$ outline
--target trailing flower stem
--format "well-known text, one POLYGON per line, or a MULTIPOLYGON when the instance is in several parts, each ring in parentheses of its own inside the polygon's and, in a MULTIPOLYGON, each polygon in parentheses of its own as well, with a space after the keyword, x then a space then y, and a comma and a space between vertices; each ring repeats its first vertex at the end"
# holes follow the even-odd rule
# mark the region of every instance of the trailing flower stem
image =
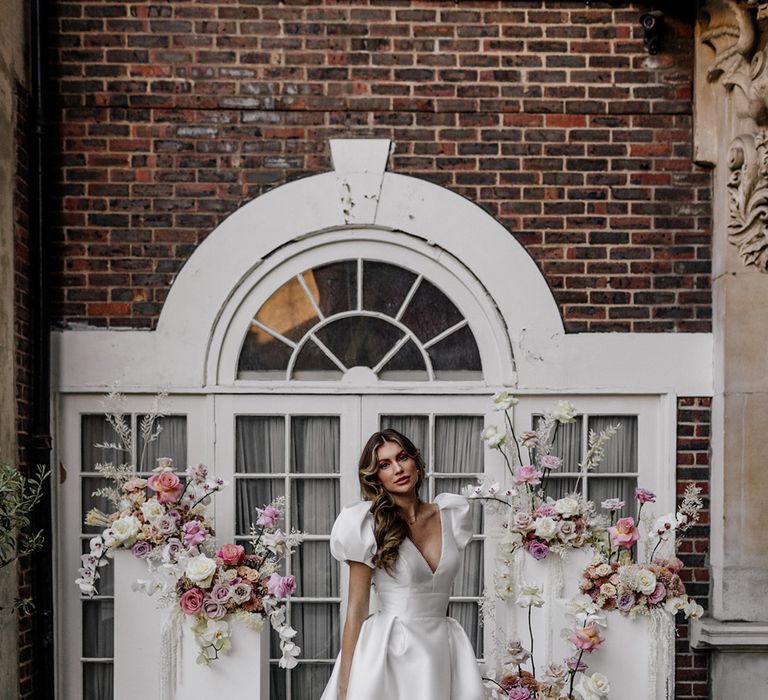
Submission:
POLYGON ((534 657, 534 640, 532 626, 532 606, 528 606, 528 623, 530 639, 531 646, 530 650, 531 658, 532 673, 534 680, 536 677, 536 671, 534 657))

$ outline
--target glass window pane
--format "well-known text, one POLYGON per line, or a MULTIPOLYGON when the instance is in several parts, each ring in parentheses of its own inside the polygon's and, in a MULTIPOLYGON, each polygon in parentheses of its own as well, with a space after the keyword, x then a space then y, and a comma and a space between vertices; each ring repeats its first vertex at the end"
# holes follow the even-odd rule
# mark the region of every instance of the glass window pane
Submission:
POLYGON ((449 602, 448 614, 459 622, 467 634, 478 658, 482 658, 483 650, 483 641, 482 628, 480 624, 478 603, 473 602, 449 602))
POLYGON ((281 416, 236 416, 236 461, 235 468, 237 473, 285 473, 285 418, 281 416))
POLYGON ((102 496, 92 496, 93 492, 102 487, 114 487, 114 483, 110 480, 100 477, 81 477, 81 515, 83 520, 82 529, 82 533, 101 533, 105 527, 99 526, 87 526, 84 522, 85 517, 89 510, 96 507, 105 513, 110 513, 116 510, 116 506, 106 498, 102 496))
MULTIPOLYGON (((428 416, 420 415, 411 416, 405 415, 380 415, 380 429, 383 430, 389 428, 396 430, 411 440, 411 441, 420 451, 425 464, 429 467, 430 448, 429 439, 429 421, 428 416)), ((422 498, 426 497, 422 486, 422 498)))
POLYGON ((292 378, 299 380, 318 380, 329 381, 342 379, 343 374, 337 366, 315 342, 310 337, 298 353, 293 369, 292 378))
POLYGON ((546 496, 557 500, 573 493, 576 487, 577 481, 577 477, 560 477, 550 473, 546 483, 546 496))
POLYGON ((468 543, 461 559, 461 564, 453 585, 451 596, 482 596, 484 584, 483 567, 483 540, 473 540, 468 543))
POLYGON ((323 344, 348 368, 357 366, 374 367, 404 334, 397 327, 379 318, 363 316, 355 316, 340 319, 318 330, 317 335, 323 344))
MULTIPOLYGON (((118 438, 114 430, 103 414, 89 414, 81 416, 81 471, 94 471, 96 463, 108 463, 119 464, 129 459, 128 453, 115 450, 107 450, 95 447, 97 444, 116 443, 118 438)), ((129 427, 131 418, 129 414, 127 420, 129 427)))
POLYGON ((272 336, 256 326, 252 325, 245 337, 238 361, 238 378, 283 379, 293 350, 290 346, 272 336))
MULTIPOLYGON (((477 478, 443 477, 435 477, 435 495, 442 493, 460 494, 468 485, 477 485, 477 478)), ((474 534, 480 534, 483 530, 483 512, 481 504, 478 500, 471 500, 470 505, 472 516, 472 526, 474 534)))
POLYGON ((468 326, 464 326, 437 343, 427 348, 431 360, 436 378, 446 380, 467 380, 481 377, 482 369, 479 351, 473 335, 468 326))
POLYGON ((587 478, 587 497, 595 503, 597 511, 606 514, 599 506, 603 501, 610 498, 618 498, 625 501, 625 506, 619 513, 619 517, 636 516, 635 507, 634 492, 637 485, 637 477, 599 477, 592 475, 587 478))
POLYGON ((305 272, 304 277, 311 292, 324 316, 328 316, 357 308, 357 260, 348 260, 324 265, 305 272))
POLYGON ((306 603, 292 602, 291 607, 291 625, 299 631, 294 640, 302 648, 302 659, 333 659, 338 655, 340 640, 339 605, 335 603, 306 603))
POLYGON ((113 667, 112 663, 85 663, 83 666, 83 700, 110 700, 114 697, 113 676, 113 667))
POLYGON ((140 472, 149 472, 157 466, 157 459, 164 457, 169 457, 173 460, 174 470, 183 471, 187 469, 187 420, 185 415, 171 415, 157 419, 156 428, 159 423, 162 429, 156 440, 146 444, 146 450, 144 451, 144 441, 141 435, 141 427, 144 416, 139 414, 137 421, 139 440, 139 456, 144 452, 143 464, 138 467, 140 472))
POLYGON ((326 479, 293 479, 291 487, 291 526, 309 534, 326 535, 330 533, 334 521, 340 510, 339 485, 338 479, 324 478, 326 479))
POLYGON ((422 342, 426 342, 460 321, 464 318, 456 307, 441 290, 427 280, 423 279, 401 319, 404 324, 409 327, 422 342))
POLYGON ((83 647, 83 656, 90 658, 111 658, 113 654, 114 616, 114 605, 112 600, 87 600, 82 602, 83 628, 84 632, 83 647))
MULTIPOLYGON (((579 463, 582 459, 582 416, 578 415, 574 423, 558 424, 556 430, 551 453, 562 459, 561 472, 580 472, 579 463)), ((533 430, 537 428, 542 417, 536 414, 532 419, 533 430)), ((535 461, 536 457, 534 450, 533 458, 535 461)))
POLYGON ((250 525, 258 518, 254 508, 262 508, 279 496, 284 496, 284 479, 247 479, 241 478, 236 480, 236 535, 248 535, 250 531, 250 525))
POLYGON ((410 340, 405 343, 391 359, 387 362, 379 373, 379 378, 386 381, 424 381, 428 380, 428 375, 423 356, 413 341, 410 340))
POLYGON ((292 687, 291 700, 315 700, 321 696, 326 685, 331 675, 333 668, 332 664, 299 664, 292 672, 292 687))
POLYGON ((480 436, 483 429, 483 416, 435 416, 435 472, 457 472, 483 474, 483 452, 482 441, 480 436))
MULTIPOLYGON (((276 662, 270 665, 270 700, 284 700, 288 697, 287 692, 287 679, 288 671, 279 667, 276 662)), ((276 657, 279 658, 280 654, 278 646, 276 657)), ((275 653, 271 651, 271 655, 275 658, 275 653)))
POLYGON ((620 424, 620 428, 604 447, 604 460, 596 467, 595 472, 612 473, 636 473, 638 469, 638 436, 637 416, 590 416, 588 420, 589 429, 598 433, 612 425, 620 424))
POLYGON ((416 277, 415 273, 391 264, 375 261, 365 261, 363 277, 363 308, 367 310, 376 311, 395 317, 401 306, 416 277))
POLYGON ((291 472, 296 473, 340 473, 340 448, 339 444, 340 436, 340 420, 338 416, 294 416, 291 421, 291 472))
POLYGON ((339 596, 339 563, 330 555, 329 544, 327 540, 315 541, 308 540, 303 542, 291 559, 292 570, 297 582, 297 590, 296 595, 300 597, 332 597, 339 596))
MULTIPOLYGON (((264 304, 259 310, 256 316, 256 320, 290 340, 297 341, 319 320, 314 306, 298 279, 294 277, 280 287, 264 304)), ((317 299, 317 287, 313 284, 309 285, 309 290, 313 297, 317 299)))

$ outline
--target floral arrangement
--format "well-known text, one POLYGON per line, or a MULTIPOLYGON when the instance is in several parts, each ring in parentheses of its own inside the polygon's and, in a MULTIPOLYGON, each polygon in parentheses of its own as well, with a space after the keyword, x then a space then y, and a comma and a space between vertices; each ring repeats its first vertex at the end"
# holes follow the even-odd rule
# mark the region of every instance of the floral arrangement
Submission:
MULTIPOLYGON (((505 414, 504 426, 490 425, 483 430, 482 438, 503 456, 511 482, 510 488, 483 482, 464 491, 468 497, 481 500, 486 507, 504 516, 496 554, 495 596, 527 610, 529 638, 525 648, 519 639, 507 640, 505 631, 491 633, 503 653, 497 659, 494 678, 485 678, 490 699, 499 700, 543 700, 556 697, 572 700, 600 700, 607 698, 612 687, 606 675, 590 671, 584 658, 603 647, 609 611, 617 610, 629 618, 648 614, 658 631, 671 629, 673 615, 680 611, 688 618, 702 615, 702 607, 687 595, 680 573, 684 564, 675 556, 674 534, 683 532, 697 521, 702 507, 699 488, 689 485, 678 511, 656 519, 646 508, 657 499, 648 489, 636 488, 635 499, 639 505, 637 518, 620 516, 626 502, 612 497, 600 503, 603 514, 579 492, 580 478, 603 460, 606 445, 621 427, 615 424, 598 433, 590 431, 574 492, 557 499, 546 496, 551 474, 561 468, 562 460, 552 453, 558 426, 573 422, 578 412, 571 402, 561 401, 540 419, 535 429, 516 436, 508 410, 519 402, 504 389, 493 396, 494 409, 505 414), (533 611, 555 601, 543 597, 543 587, 523 581, 523 559, 514 555, 521 549, 537 561, 589 545, 596 555, 579 579, 580 594, 566 602, 566 613, 572 621, 562 634, 574 652, 562 661, 537 668, 534 658, 533 611)), ((488 599, 483 609, 487 624, 494 615, 494 606, 488 599)), ((561 578, 546 595, 557 595, 563 585, 561 568, 557 569, 561 578)), ((655 666, 649 676, 655 678, 655 666)))
POLYGON ((104 527, 101 534, 90 539, 90 553, 82 556, 81 576, 76 581, 82 593, 91 597, 97 593, 96 581, 100 576, 98 569, 106 564, 118 548, 130 549, 134 556, 148 559, 167 558, 180 549, 196 547, 213 534, 213 528, 205 512, 210 496, 227 485, 223 480, 207 478, 207 469, 202 465, 188 468, 184 483, 174 471, 171 458, 162 458, 148 480, 135 476, 125 477, 126 471, 122 469, 116 479, 117 487, 105 489, 116 508, 110 515, 94 508, 87 515, 85 521, 88 526, 98 525, 104 527))
POLYGON ((109 514, 93 508, 86 516, 86 525, 104 527, 102 533, 90 539, 90 552, 81 557, 82 565, 76 583, 84 595, 94 597, 100 570, 121 547, 146 562, 150 579, 134 583, 133 588, 159 597, 172 611, 171 620, 176 629, 185 615, 192 621, 191 630, 199 649, 197 663, 208 664, 231 648, 231 621, 240 622, 254 629, 260 629, 268 618, 279 637, 281 652, 280 667, 295 668, 300 649, 292 640, 298 632, 286 623, 285 600, 294 592, 296 585, 293 576, 281 576, 278 571, 280 563, 304 538, 299 531, 284 532, 276 526, 284 510, 283 497, 257 510, 258 518, 251 526, 250 553, 240 544, 226 544, 215 548, 213 525, 206 512, 212 495, 228 485, 226 481, 209 477, 205 465, 189 466, 183 479, 179 477, 170 458, 161 458, 148 478, 140 478, 147 445, 159 437, 162 393, 157 397, 151 411, 143 418, 140 427, 144 450, 138 461, 131 447, 137 443, 122 409, 123 398, 115 390, 107 398, 107 420, 117 434, 117 442, 96 446, 127 453, 130 459, 122 464, 96 464, 96 470, 113 483, 93 493, 109 500, 116 509, 109 514))
POLYGON ((541 676, 537 679, 537 669, 534 659, 534 638, 531 618, 533 609, 543 607, 545 603, 540 586, 524 584, 515 604, 528 610, 530 649, 524 648, 519 640, 512 640, 507 646, 498 680, 486 679, 492 698, 507 700, 541 700, 567 698, 572 699, 575 695, 582 700, 599 700, 607 697, 610 690, 610 683, 604 675, 599 673, 587 674, 588 666, 583 660, 584 655, 600 648, 604 641, 599 629, 605 622, 604 615, 597 610, 568 609, 575 622, 567 637, 574 649, 575 654, 559 663, 550 663, 545 667, 541 676), (530 671, 524 668, 530 661, 530 671))
MULTIPOLYGON (((610 543, 607 557, 596 557, 582 574, 580 589, 599 609, 617 610, 631 617, 641 614, 647 614, 656 609, 663 609, 672 614, 682 610, 686 618, 699 617, 704 613, 702 607, 687 596, 684 584, 679 574, 684 564, 675 556, 674 545, 665 558, 655 558, 656 554, 665 543, 671 543, 674 532, 683 532, 697 522, 702 505, 699 488, 689 484, 678 512, 655 519, 649 513, 644 520, 653 549, 648 562, 635 561, 635 545, 641 538, 640 530, 631 517, 621 518, 608 528, 610 543)), ((655 502, 655 494, 639 487, 634 494, 639 503, 638 520, 642 519, 644 504, 655 502)), ((624 507, 624 501, 610 499, 601 505, 615 512, 624 507)))
MULTIPOLYGON (((558 401, 552 410, 542 417, 535 431, 524 432, 517 437, 508 410, 519 401, 506 391, 500 391, 493 396, 494 409, 504 413, 505 425, 502 429, 494 425, 486 427, 480 437, 502 454, 514 487, 501 493, 499 484, 482 484, 466 489, 467 497, 505 505, 507 514, 500 551, 502 568, 508 566, 509 559, 515 550, 522 548, 537 560, 545 559, 551 552, 561 554, 569 549, 599 544, 604 539, 605 521, 596 512, 593 504, 585 499, 578 491, 578 483, 574 492, 556 500, 546 495, 547 484, 552 473, 562 467, 562 459, 551 452, 559 425, 575 422, 576 408, 570 401, 558 401), (523 449, 527 458, 523 459, 523 449)), ((598 434, 591 434, 589 449, 584 464, 579 465, 582 472, 592 469, 601 461, 605 444, 619 427, 612 426, 598 434)))
POLYGON ((285 623, 285 600, 295 591, 296 583, 293 576, 283 576, 278 573, 279 564, 302 540, 302 534, 295 531, 286 534, 276 526, 284 507, 284 497, 258 510, 259 518, 251 528, 250 555, 242 545, 229 543, 219 547, 214 554, 204 549, 178 547, 164 555, 164 563, 154 570, 154 581, 142 584, 148 589, 159 589, 163 598, 192 621, 191 629, 199 648, 198 663, 207 664, 232 647, 230 621, 239 622, 253 629, 261 629, 267 617, 279 636, 281 652, 280 667, 294 668, 300 649, 292 640, 298 632, 285 623))

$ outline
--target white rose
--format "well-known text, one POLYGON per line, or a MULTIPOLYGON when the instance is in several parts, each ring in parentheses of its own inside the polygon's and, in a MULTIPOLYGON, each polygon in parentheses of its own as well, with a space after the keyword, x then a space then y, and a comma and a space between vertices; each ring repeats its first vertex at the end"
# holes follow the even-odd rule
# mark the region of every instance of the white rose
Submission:
POLYGON ((186 577, 192 582, 197 584, 201 587, 205 588, 209 585, 216 570, 216 566, 215 561, 202 554, 189 559, 185 572, 186 577))
POLYGON ((141 511, 146 521, 151 523, 165 514, 165 509, 161 503, 154 497, 141 504, 141 511))
POLYGON ((577 410, 574 404, 569 401, 561 400, 556 403, 554 411, 552 413, 552 417, 561 423, 573 423, 577 414, 577 410))
POLYGON ((581 695, 583 700, 599 700, 608 696, 610 689, 610 684, 607 678, 603 674, 595 673, 590 677, 584 674, 576 689, 581 695))
POLYGON ((519 403, 519 400, 513 396, 506 390, 502 390, 493 395, 494 410, 506 410, 519 403))
POLYGON ((635 590, 636 590, 646 595, 650 595, 655 590, 657 582, 655 574, 651 571, 646 569, 639 569, 636 574, 633 582, 635 590))
POLYGON ((557 513, 566 518, 573 517, 580 513, 580 505, 578 501, 571 497, 565 497, 556 501, 554 506, 557 513))
POLYGON ((544 587, 533 584, 523 583, 520 593, 516 601, 516 604, 521 607, 542 607, 545 602, 541 595, 544 587))
POLYGON ((556 521, 549 517, 545 516, 535 519, 535 527, 534 531, 537 536, 543 539, 549 540, 555 537, 558 528, 556 521))
POLYGON ((129 515, 114 521, 111 527, 111 533, 114 541, 127 547, 133 544, 137 536, 141 529, 141 522, 133 515, 129 515))

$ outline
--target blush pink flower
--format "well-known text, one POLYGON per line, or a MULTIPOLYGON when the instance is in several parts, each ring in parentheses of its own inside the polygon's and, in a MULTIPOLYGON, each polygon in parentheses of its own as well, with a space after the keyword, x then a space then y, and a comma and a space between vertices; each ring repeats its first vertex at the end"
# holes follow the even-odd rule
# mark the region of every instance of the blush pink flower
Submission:
POLYGON ((590 653, 601 646, 604 640, 600 635, 598 628, 593 622, 582 628, 575 630, 573 634, 567 638, 574 646, 578 650, 590 653))
POLYGON ((531 696, 530 692, 527 688, 521 687, 510 689, 507 700, 530 700, 531 696))
POLYGON ((179 602, 182 610, 185 614, 193 615, 199 612, 202 606, 205 595, 202 590, 196 587, 194 587, 184 593, 181 597, 179 602))
POLYGON ((516 483, 520 484, 524 483, 533 486, 540 484, 541 480, 542 472, 531 465, 524 465, 516 468, 514 474, 513 478, 516 483))
POLYGON ((666 595, 666 590, 664 586, 661 582, 657 582, 655 589, 648 597, 648 601, 652 604, 657 604, 664 600, 666 595))
POLYGON ((183 486, 178 477, 171 471, 166 470, 152 475, 148 480, 147 484, 149 488, 156 492, 159 503, 174 503, 179 500, 183 490, 183 486))
POLYGON ((273 528, 281 516, 280 510, 272 506, 267 506, 263 509, 256 509, 260 515, 256 522, 259 525, 269 528, 273 528))
POLYGON ((183 543, 186 547, 192 547, 201 544, 205 539, 207 532, 197 520, 193 520, 186 523, 183 528, 183 535, 182 539, 183 543))
POLYGON ((295 591, 296 583, 293 576, 281 576, 277 573, 273 573, 268 581, 267 585, 269 593, 279 599, 285 599, 295 591))
POLYGON ((639 540, 640 536, 632 517, 626 517, 618 520, 614 526, 608 528, 611 541, 614 546, 626 548, 631 548, 633 544, 639 540))
POLYGON ((656 495, 652 492, 646 489, 638 487, 635 491, 635 499, 638 500, 641 504, 648 503, 654 503, 656 500, 656 495))
POLYGON ((219 549, 216 554, 217 557, 222 560, 223 563, 230 566, 237 566, 241 564, 245 555, 245 551, 244 546, 232 544, 224 544, 219 549))

